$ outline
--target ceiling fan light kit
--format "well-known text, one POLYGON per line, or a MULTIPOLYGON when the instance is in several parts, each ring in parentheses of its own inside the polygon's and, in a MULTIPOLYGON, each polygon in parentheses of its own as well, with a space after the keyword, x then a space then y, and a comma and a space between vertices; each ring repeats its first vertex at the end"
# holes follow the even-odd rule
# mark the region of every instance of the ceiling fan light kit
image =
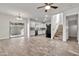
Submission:
POLYGON ((45 8, 47 10, 49 10, 51 8, 48 4, 45 8))

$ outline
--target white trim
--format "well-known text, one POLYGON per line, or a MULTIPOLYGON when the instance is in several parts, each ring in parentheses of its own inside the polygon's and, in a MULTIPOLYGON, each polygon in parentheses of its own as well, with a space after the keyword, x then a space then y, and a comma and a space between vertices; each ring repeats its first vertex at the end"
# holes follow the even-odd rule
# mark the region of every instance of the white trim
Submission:
POLYGON ((8 37, 4 37, 6 38, 0 38, 0 40, 5 40, 3 39, 7 40, 5 39, 11 39, 8 37))
POLYGON ((72 12, 74 13, 66 14, 66 18, 68 16, 74 15, 79 13, 77 12, 72 12))
POLYGON ((78 13, 78 30, 77 35, 78 45, 79 43, 79 11, 78 13))
POLYGON ((67 41, 67 36, 66 25, 66 15, 64 13, 63 18, 63 41, 67 41))

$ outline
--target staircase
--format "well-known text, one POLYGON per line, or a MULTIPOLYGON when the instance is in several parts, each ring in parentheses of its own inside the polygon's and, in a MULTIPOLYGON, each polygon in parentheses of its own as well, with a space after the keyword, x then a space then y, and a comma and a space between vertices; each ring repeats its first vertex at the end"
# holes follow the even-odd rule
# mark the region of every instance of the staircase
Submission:
POLYGON ((57 30, 54 36, 54 39, 61 39, 62 38, 63 30, 63 25, 59 25, 57 30))

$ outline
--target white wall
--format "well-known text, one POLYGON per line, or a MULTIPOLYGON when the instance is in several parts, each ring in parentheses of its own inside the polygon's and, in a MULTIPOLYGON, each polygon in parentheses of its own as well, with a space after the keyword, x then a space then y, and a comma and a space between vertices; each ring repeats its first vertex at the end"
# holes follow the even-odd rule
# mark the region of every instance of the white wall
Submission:
POLYGON ((0 39, 5 39, 9 38, 9 20, 12 18, 8 15, 0 13, 0 39))
POLYGON ((60 25, 63 25, 63 13, 60 13, 60 25))

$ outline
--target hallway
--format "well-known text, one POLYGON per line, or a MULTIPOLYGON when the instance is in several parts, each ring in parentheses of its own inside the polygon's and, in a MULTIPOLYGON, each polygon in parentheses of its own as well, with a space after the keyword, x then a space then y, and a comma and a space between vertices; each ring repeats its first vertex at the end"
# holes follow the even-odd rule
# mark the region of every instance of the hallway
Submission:
POLYGON ((4 40, 0 40, 0 55, 4 56, 8 55, 9 56, 77 56, 78 55, 79 57, 79 53, 78 49, 79 51, 79 46, 76 42, 76 41, 71 40, 73 41, 63 42, 60 40, 55 38, 54 40, 48 39, 50 38, 46 38, 43 36, 35 36, 37 37, 33 37, 30 39, 29 40, 21 38, 15 38, 11 39, 7 40, 9 39, 4 40))

